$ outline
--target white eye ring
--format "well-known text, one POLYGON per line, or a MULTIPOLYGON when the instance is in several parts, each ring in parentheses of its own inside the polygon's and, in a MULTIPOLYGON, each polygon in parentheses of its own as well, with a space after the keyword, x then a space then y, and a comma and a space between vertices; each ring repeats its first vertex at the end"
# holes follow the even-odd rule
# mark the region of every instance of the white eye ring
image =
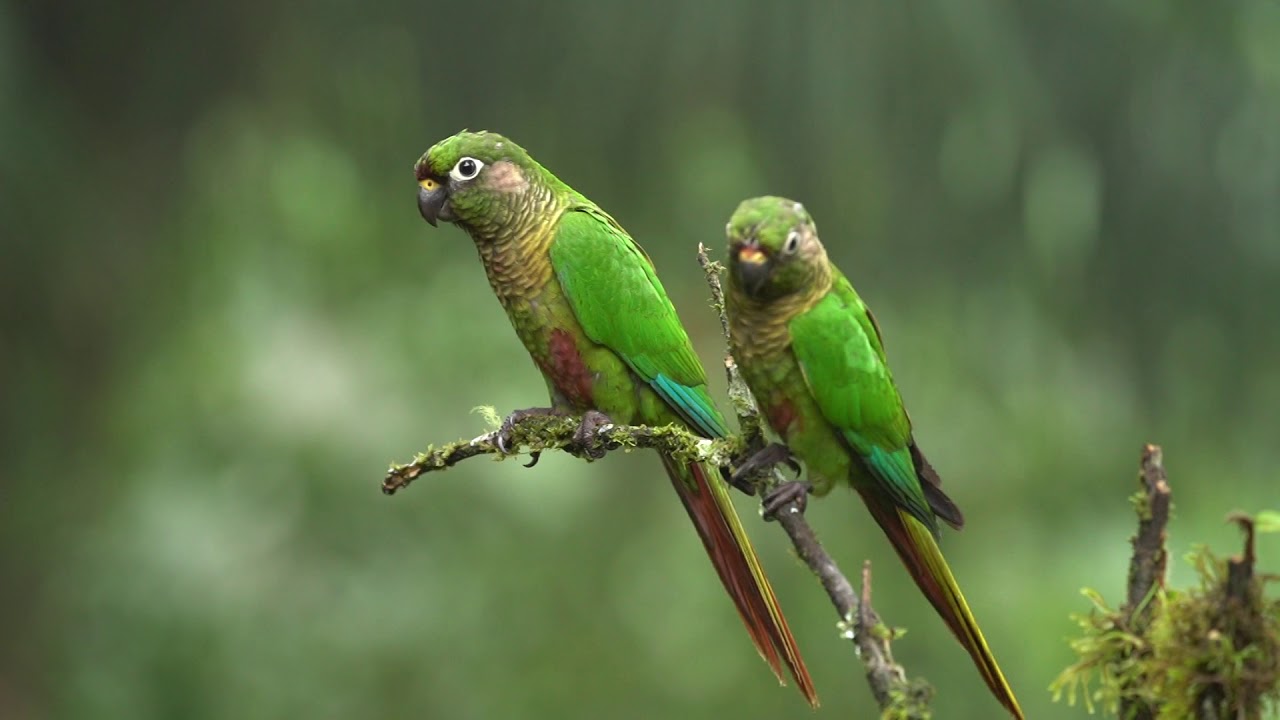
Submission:
POLYGON ((787 237, 783 248, 783 252, 788 255, 796 252, 799 246, 800 236, 798 232, 793 230, 787 237))
POLYGON ((471 157, 462 157, 450 172, 451 178, 458 181, 467 181, 476 177, 485 165, 482 161, 471 157))

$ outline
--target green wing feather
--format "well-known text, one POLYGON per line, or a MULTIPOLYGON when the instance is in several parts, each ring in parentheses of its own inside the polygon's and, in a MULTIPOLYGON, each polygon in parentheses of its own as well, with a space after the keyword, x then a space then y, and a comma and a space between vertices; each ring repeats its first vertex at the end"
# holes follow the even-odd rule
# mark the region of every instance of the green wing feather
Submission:
POLYGON ((879 333, 866 307, 846 279, 836 271, 831 291, 811 309, 795 317, 789 325, 794 351, 809 389, 825 419, 838 429, 884 493, 933 531, 937 531, 937 522, 918 476, 912 454, 911 424, 887 364, 879 333))
POLYGON ((550 251, 552 267, 581 326, 590 339, 615 351, 629 367, 698 430, 712 437, 727 434, 725 422, 706 390, 706 375, 648 256, 610 216, 592 206, 567 211, 559 220, 557 234, 550 251))

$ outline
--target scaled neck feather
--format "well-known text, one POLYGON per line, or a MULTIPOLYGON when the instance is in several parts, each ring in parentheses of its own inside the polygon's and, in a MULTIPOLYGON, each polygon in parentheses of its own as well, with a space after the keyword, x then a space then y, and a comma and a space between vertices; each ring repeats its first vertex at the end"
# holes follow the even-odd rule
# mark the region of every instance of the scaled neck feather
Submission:
POLYGON ((731 338, 735 346, 735 353, 744 353, 751 356, 769 356, 785 351, 791 343, 789 324, 792 319, 816 305, 832 287, 833 277, 830 262, 824 257, 814 264, 815 270, 811 282, 796 292, 770 300, 757 299, 747 295, 735 278, 731 278, 730 289, 736 311, 731 318, 731 338))
POLYGON ((567 207, 565 201, 550 188, 533 184, 513 202, 504 205, 490 224, 466 228, 476 245, 492 288, 504 306, 509 308, 513 301, 528 298, 538 293, 552 277, 549 250, 559 218, 567 207))

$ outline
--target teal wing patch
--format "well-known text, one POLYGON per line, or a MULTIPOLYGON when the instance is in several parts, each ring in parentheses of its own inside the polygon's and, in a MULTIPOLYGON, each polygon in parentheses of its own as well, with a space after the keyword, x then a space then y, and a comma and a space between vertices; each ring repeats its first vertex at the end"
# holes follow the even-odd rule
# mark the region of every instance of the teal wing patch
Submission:
POLYGON ((722 437, 728 434, 724 421, 706 390, 705 385, 689 386, 678 383, 660 373, 657 377, 650 381, 650 385, 670 404, 704 433, 713 437, 722 437))
POLYGON ((839 429, 844 439, 885 494, 936 533, 937 524, 915 470, 910 448, 912 442, 910 423, 888 367, 879 334, 865 306, 844 278, 837 275, 834 288, 811 309, 795 317, 789 325, 793 349, 808 387, 825 419, 839 429))
POLYGON ((672 407, 702 432, 712 437, 727 434, 725 423, 706 390, 706 374, 647 255, 611 217, 591 205, 567 211, 559 221, 557 235, 550 248, 552 267, 581 326, 591 340, 614 351, 672 407))

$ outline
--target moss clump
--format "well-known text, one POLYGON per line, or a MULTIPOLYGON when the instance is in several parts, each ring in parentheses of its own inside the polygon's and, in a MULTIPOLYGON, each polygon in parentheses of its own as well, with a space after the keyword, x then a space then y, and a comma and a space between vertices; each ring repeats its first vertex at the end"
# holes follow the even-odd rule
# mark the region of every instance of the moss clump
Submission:
POLYGON ((1155 695, 1162 701, 1158 718, 1216 717, 1221 718, 1259 718, 1266 705, 1276 706, 1280 699, 1280 600, 1264 598, 1264 578, 1254 577, 1240 589, 1228 582, 1228 562, 1215 557, 1205 546, 1197 547, 1188 557, 1202 579, 1200 587, 1179 593, 1170 592, 1163 612, 1154 620, 1150 634, 1153 652, 1149 666, 1155 695))
POLYGON ((913 678, 890 690, 890 702, 884 709, 881 716, 881 720, 929 720, 933 717, 931 709, 931 703, 935 692, 932 686, 922 678, 913 678))
POLYGON ((673 458, 682 464, 699 461, 700 457, 699 439, 684 428, 674 424, 652 427, 650 431, 654 440, 661 445, 666 446, 673 458))
POLYGON ((1086 587, 1081 592, 1095 605, 1089 614, 1073 614, 1072 618, 1080 627, 1082 635, 1069 643, 1079 659, 1062 673, 1050 686, 1055 701, 1060 701, 1065 694, 1069 706, 1074 706, 1079 697, 1092 715, 1098 705, 1107 713, 1117 715, 1122 702, 1153 702, 1155 698, 1146 679, 1147 663, 1151 654, 1151 647, 1144 638, 1129 630, 1123 614, 1109 607, 1099 593, 1086 587), (1092 687, 1096 675, 1097 687, 1092 687))
POLYGON ((1198 547, 1187 557, 1200 576, 1200 586, 1185 591, 1165 590, 1143 602, 1132 614, 1110 609, 1098 593, 1087 589, 1083 592, 1095 605, 1088 615, 1073 615, 1083 634, 1070 643, 1079 659, 1050 685, 1056 702, 1065 696, 1072 706, 1080 696, 1091 714, 1098 705, 1108 714, 1126 713, 1126 717, 1184 720, 1188 718, 1262 718, 1264 710, 1280 708, 1280 599, 1266 598, 1266 582, 1275 578, 1253 573, 1253 523, 1246 518, 1241 522, 1247 533, 1245 555, 1227 560, 1216 557, 1205 547, 1198 547), (1131 621, 1150 604, 1153 611, 1149 626, 1137 629, 1131 621))

